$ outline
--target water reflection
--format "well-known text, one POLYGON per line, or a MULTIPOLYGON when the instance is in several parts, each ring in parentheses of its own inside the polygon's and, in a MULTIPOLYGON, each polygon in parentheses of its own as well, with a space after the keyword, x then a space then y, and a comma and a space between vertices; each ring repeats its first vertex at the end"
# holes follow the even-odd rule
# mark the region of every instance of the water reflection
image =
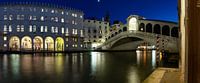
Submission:
POLYGON ((143 81, 153 70, 155 67, 155 57, 151 57, 156 52, 152 51, 138 51, 136 52, 101 52, 79 53, 74 53, 64 54, 60 53, 52 54, 22 54, 0 55, 0 83, 11 83, 9 82, 16 83, 37 83, 35 82, 44 83, 139 83, 143 81))

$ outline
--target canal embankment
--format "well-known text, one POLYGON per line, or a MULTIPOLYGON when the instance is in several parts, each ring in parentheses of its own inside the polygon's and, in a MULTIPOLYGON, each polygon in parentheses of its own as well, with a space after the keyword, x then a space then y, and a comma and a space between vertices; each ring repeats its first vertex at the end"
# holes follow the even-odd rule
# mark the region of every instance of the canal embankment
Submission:
POLYGON ((180 83, 180 70, 177 68, 158 68, 153 72, 151 73, 153 74, 148 75, 150 76, 146 78, 143 82, 144 83, 180 83))

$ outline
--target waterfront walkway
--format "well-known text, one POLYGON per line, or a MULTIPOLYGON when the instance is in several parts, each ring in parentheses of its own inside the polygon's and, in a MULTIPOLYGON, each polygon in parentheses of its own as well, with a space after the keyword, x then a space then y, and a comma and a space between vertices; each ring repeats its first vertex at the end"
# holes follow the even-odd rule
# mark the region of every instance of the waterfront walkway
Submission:
POLYGON ((146 80, 145 79, 143 83, 180 83, 180 73, 179 69, 171 68, 157 68, 146 80))

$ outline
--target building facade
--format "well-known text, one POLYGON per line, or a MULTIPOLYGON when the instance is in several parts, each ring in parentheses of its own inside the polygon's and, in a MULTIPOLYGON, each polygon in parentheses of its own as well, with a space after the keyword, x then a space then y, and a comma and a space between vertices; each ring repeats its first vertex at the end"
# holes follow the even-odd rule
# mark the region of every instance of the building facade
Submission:
POLYGON ((79 50, 83 49, 83 43, 84 39, 83 32, 83 16, 84 16, 83 12, 78 10, 67 8, 62 8, 54 6, 50 6, 34 4, 6 4, 0 6, 0 34, 1 32, 0 41, 0 50, 5 51, 58 51, 75 50, 79 50))
POLYGON ((109 22, 96 20, 85 19, 84 22, 84 29, 85 35, 84 33, 85 38, 86 48, 90 49, 93 48, 93 49, 98 46, 102 44, 106 41, 107 35, 108 34, 110 33, 110 28, 109 24, 110 26, 109 22))

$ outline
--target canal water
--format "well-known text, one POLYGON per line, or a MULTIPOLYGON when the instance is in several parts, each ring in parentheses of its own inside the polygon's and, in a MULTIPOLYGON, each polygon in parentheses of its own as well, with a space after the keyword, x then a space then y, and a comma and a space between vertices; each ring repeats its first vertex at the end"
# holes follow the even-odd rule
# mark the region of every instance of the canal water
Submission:
POLYGON ((0 57, 0 83, 140 83, 147 77, 151 74, 156 67, 156 61, 155 51, 138 51, 134 52, 96 52, 74 53, 70 53, 64 54, 60 53, 56 54, 49 53, 43 54, 1 54, 0 57))

